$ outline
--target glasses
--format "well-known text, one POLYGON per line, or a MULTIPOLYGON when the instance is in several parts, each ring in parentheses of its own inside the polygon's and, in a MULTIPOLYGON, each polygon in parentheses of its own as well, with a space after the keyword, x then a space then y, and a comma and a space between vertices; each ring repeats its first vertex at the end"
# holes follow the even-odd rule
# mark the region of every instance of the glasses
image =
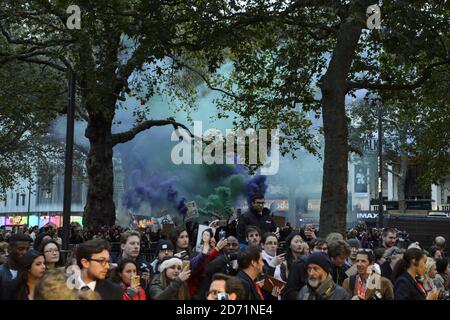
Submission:
POLYGON ((358 249, 357 253, 373 253, 373 250, 371 249, 358 249))
POLYGON ((255 204, 260 205, 264 205, 265 203, 265 201, 256 201, 255 204))
POLYGON ((110 260, 102 259, 89 259, 89 261, 94 261, 98 263, 102 266, 105 267, 106 265, 110 265, 111 263, 111 261, 110 260))

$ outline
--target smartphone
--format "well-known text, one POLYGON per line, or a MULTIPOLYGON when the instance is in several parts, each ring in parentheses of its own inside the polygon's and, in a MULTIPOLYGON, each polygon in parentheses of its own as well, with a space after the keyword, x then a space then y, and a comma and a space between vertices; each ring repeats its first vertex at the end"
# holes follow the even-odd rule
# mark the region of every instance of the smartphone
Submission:
POLYGON ((131 279, 131 286, 135 288, 139 286, 140 286, 140 276, 136 275, 134 276, 132 276, 131 279))
POLYGON ((225 230, 221 230, 219 233, 219 239, 225 239, 226 237, 226 231, 225 230))
POLYGON ((280 247, 277 248, 277 253, 276 254, 277 256, 285 253, 285 252, 284 248, 280 247))

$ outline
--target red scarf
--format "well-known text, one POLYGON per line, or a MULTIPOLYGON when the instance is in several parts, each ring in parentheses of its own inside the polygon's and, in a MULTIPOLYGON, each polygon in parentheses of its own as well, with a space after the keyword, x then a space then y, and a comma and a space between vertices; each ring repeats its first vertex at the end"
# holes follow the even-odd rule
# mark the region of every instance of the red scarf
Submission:
POLYGON ((259 285, 257 285, 254 281, 254 285, 257 292, 261 299, 261 300, 265 300, 260 288, 259 285))

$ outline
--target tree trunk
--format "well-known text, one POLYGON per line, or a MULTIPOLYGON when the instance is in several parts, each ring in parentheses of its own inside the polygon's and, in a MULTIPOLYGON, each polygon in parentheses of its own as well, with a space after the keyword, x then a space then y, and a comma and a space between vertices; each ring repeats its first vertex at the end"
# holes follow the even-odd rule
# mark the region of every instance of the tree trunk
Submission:
POLYGON ((115 223, 115 205, 113 201, 113 161, 112 163, 113 147, 111 129, 113 116, 100 112, 93 114, 89 114, 89 120, 85 134, 90 142, 90 148, 87 159, 87 166, 89 183, 88 186, 87 201, 84 212, 83 224, 96 230, 100 227, 105 225, 110 226, 115 223))
POLYGON ((346 230, 347 200, 348 160, 348 125, 345 110, 345 96, 347 92, 346 82, 350 67, 355 56, 356 48, 363 27, 350 19, 341 25, 336 44, 331 60, 321 86, 322 99, 323 124, 325 141, 323 182, 322 189, 320 213, 320 236, 324 237, 331 232, 339 232, 344 235, 346 230))

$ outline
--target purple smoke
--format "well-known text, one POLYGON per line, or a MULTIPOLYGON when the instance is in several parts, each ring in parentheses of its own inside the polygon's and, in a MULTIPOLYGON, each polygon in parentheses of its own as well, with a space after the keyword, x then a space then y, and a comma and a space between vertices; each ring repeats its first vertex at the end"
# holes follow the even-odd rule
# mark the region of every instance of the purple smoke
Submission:
POLYGON ((183 215, 186 210, 184 204, 186 200, 183 198, 182 200, 178 200, 178 192, 175 185, 179 183, 179 178, 175 176, 164 176, 160 174, 155 174, 149 177, 143 176, 141 171, 135 169, 132 174, 132 187, 125 192, 123 196, 123 202, 124 206, 135 211, 138 210, 143 203, 150 203, 155 208, 167 205, 171 205, 183 215))
POLYGON ((264 195, 268 187, 267 182, 266 184, 267 177, 262 175, 256 175, 248 180, 246 183, 245 189, 248 203, 250 205, 253 196, 257 194, 261 194, 264 195))

